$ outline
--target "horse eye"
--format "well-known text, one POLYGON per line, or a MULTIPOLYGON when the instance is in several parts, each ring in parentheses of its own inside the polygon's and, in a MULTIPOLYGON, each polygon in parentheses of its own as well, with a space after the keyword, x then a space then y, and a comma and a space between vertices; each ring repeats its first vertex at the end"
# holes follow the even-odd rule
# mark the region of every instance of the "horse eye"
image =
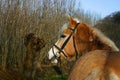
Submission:
POLYGON ((64 38, 67 36, 63 34, 59 37, 64 38))

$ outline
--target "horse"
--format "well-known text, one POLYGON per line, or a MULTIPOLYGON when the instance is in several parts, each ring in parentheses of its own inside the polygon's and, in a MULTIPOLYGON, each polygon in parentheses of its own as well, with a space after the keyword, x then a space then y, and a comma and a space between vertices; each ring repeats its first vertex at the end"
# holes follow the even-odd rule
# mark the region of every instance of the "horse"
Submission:
POLYGON ((120 80, 120 62, 119 64, 120 56, 120 52, 118 51, 101 50, 100 50, 93 50, 95 51, 91 51, 82 56, 76 61, 69 74, 68 79, 69 80, 120 80))
POLYGON ((98 29, 89 26, 84 23, 80 23, 75 19, 71 17, 69 17, 69 22, 63 26, 62 34, 58 40, 49 51, 48 53, 48 57, 51 62, 54 63, 58 63, 60 58, 60 60, 68 60, 72 59, 75 55, 79 54, 81 55, 78 60, 77 60, 75 64, 70 72, 68 79, 69 80, 120 80, 120 64, 119 62, 120 58, 120 54, 119 50, 113 41, 111 40, 100 31, 98 29))
POLYGON ((58 61, 59 59, 64 60, 72 60, 75 55, 80 54, 80 55, 90 51, 97 50, 97 49, 102 50, 106 50, 119 51, 119 50, 113 41, 111 40, 107 37, 99 30, 95 28, 89 26, 84 23, 78 23, 80 22, 76 19, 71 18, 73 17, 69 17, 69 22, 63 25, 61 32, 62 34, 55 44, 52 47, 49 51, 48 54, 48 58, 51 62, 56 64, 56 63, 60 62, 58 61))

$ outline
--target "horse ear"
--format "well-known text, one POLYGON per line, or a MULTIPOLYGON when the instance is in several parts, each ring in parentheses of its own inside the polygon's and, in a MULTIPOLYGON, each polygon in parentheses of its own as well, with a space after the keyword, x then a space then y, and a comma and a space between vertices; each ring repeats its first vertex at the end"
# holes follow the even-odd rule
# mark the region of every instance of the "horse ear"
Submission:
POLYGON ((77 23, 71 16, 67 16, 69 17, 69 23, 71 27, 74 27, 77 23))

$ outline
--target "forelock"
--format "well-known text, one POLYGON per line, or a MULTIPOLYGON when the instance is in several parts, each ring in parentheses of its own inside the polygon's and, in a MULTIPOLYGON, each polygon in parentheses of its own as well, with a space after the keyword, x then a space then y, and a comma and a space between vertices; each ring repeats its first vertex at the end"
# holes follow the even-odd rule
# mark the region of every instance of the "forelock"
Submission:
MULTIPOLYGON (((60 34, 62 34, 64 30, 68 28, 70 26, 68 25, 70 24, 66 23, 60 28, 59 33, 60 34)), ((78 18, 74 18, 74 20, 78 23, 80 23, 80 20, 78 18)))
POLYGON ((66 23, 61 27, 60 32, 60 34, 62 34, 64 30, 68 28, 69 24, 68 26, 68 23, 66 23))

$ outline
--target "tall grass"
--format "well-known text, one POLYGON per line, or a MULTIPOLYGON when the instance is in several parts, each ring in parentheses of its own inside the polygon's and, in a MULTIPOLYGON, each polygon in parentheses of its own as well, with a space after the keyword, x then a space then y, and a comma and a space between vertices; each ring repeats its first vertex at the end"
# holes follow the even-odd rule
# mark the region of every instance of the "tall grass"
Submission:
POLYGON ((49 49, 56 40, 58 36, 60 27, 66 22, 67 22, 67 18, 66 15, 70 14, 79 18, 83 21, 89 24, 93 24, 93 21, 95 21, 97 16, 94 16, 94 14, 92 18, 92 15, 88 13, 88 14, 81 11, 83 11, 85 11, 79 7, 76 10, 76 5, 75 0, 0 0, 0 65, 1 65, 3 69, 8 68, 10 69, 15 67, 15 65, 18 65, 18 67, 23 63, 26 52, 25 46, 23 44, 23 39, 26 34, 31 32, 36 34, 39 36, 37 37, 42 37, 45 41, 46 42, 46 46, 41 52, 40 59, 40 63, 46 57, 46 53, 47 53, 49 49), (80 11, 76 11, 79 10, 81 10, 80 11))

